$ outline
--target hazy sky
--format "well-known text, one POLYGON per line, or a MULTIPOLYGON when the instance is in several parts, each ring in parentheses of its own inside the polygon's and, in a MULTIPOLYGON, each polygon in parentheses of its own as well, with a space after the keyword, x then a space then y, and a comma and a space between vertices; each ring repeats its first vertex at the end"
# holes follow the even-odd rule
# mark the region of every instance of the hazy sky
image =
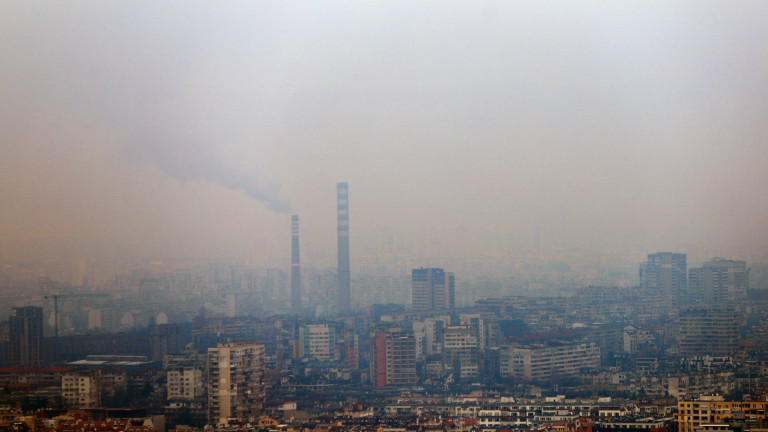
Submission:
POLYGON ((304 263, 322 265, 335 263, 335 182, 349 181, 352 254, 376 248, 377 232, 394 232, 420 246, 413 254, 439 255, 443 249, 471 256, 570 246, 599 250, 656 252, 693 245, 711 249, 768 245, 768 46, 768 2, 407 1, 291 2, 8 1, 0 3, 0 243, 7 259, 27 250, 19 245, 66 245, 79 260, 103 252, 148 257, 193 256, 289 259, 291 211, 300 214, 304 263), (491 247, 482 245, 487 237, 498 239, 491 247))

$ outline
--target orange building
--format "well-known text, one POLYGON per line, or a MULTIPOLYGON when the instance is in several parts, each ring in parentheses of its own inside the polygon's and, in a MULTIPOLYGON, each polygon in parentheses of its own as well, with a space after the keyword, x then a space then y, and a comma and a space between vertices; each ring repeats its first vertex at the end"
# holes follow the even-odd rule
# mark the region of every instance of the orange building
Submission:
POLYGON ((766 408, 768 401, 726 401, 720 396, 702 396, 698 400, 688 401, 682 400, 678 401, 678 432, 694 432, 703 429, 703 425, 725 424, 737 414, 745 420, 766 420, 766 408))

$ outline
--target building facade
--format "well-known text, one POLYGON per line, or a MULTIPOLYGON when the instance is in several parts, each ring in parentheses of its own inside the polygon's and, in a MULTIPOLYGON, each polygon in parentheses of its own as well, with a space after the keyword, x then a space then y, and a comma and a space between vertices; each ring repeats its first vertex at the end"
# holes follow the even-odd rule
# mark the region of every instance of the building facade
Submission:
POLYGON ((585 342, 565 343, 555 342, 546 344, 540 343, 523 346, 507 346, 502 349, 501 358, 501 377, 507 377, 520 378, 533 381, 546 381, 565 376, 574 376, 588 370, 594 370, 600 366, 600 348, 595 342, 585 342))
POLYGON ((203 396, 205 391, 202 369, 191 367, 180 367, 167 371, 167 398, 170 400, 185 400, 190 401, 203 396))
POLYGON ((252 423, 265 413, 265 391, 264 382, 265 360, 265 349, 263 345, 241 343, 220 343, 217 347, 208 349, 208 371, 209 375, 208 398, 208 423, 214 425, 227 424, 230 419, 252 423))
POLYGON ((681 313, 679 319, 679 332, 678 339, 680 355, 685 357, 694 356, 728 356, 737 351, 740 334, 741 319, 739 313, 733 310, 723 309, 693 309, 681 313))
POLYGON ((337 330, 335 326, 327 324, 309 324, 299 327, 299 341, 298 348, 299 358, 308 358, 321 361, 331 361, 338 360, 335 355, 336 347, 337 330))
POLYGON ((472 378, 477 378, 479 370, 478 356, 479 350, 478 336, 476 331, 469 325, 460 325, 458 326, 448 326, 445 330, 443 344, 443 356, 444 370, 452 372, 455 378, 467 379, 472 378))
POLYGON ((410 386, 416 384, 417 380, 416 369, 416 344, 413 332, 409 332, 399 328, 391 328, 384 331, 376 332, 371 342, 370 378, 374 387, 397 386, 410 386))
POLYGON ((42 346, 43 332, 43 310, 41 307, 29 306, 13 308, 12 314, 9 319, 9 353, 8 351, 9 362, 12 366, 25 367, 41 367, 43 362, 42 346))
POLYGON ((421 268, 412 270, 412 306, 414 311, 428 311, 452 309, 455 305, 455 281, 454 274, 439 268, 421 268))
POLYGON ((99 370, 90 370, 88 371, 77 371, 65 373, 62 377, 62 402, 65 408, 74 408, 78 409, 89 408, 93 408, 101 406, 101 374, 99 370))
POLYGON ((703 396, 694 400, 678 400, 678 411, 677 416, 679 432, 694 432, 703 429, 704 425, 718 425, 725 426, 722 430, 728 430, 728 421, 737 418, 742 418, 746 420, 765 420, 768 401, 727 401, 721 396, 703 396))
POLYGON ((719 258, 713 258, 712 260, 704 263, 701 268, 693 268, 689 270, 688 288, 689 292, 689 302, 706 306, 718 305, 727 302, 733 302, 745 299, 749 286, 748 269, 745 261, 738 261, 719 258))
POLYGON ((678 305, 682 305, 687 295, 687 256, 682 253, 661 252, 654 254, 649 254, 646 262, 642 263, 639 270, 640 286, 646 296, 655 296, 658 300, 656 307, 660 311, 668 314, 676 311, 678 305))

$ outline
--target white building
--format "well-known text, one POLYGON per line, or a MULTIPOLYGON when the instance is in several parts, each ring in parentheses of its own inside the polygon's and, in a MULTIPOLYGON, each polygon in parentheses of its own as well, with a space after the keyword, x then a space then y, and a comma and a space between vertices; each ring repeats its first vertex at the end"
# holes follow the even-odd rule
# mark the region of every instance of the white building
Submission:
POLYGON ((506 377, 512 377, 538 381, 549 380, 561 376, 572 376, 580 374, 584 370, 597 369, 600 364, 600 348, 595 342, 578 342, 576 343, 552 343, 546 344, 540 343, 528 345, 524 347, 510 346, 504 347, 501 354, 501 376, 506 377))
POLYGON ((62 377, 62 402, 66 408, 94 408, 101 405, 101 389, 100 382, 101 376, 100 371, 96 370, 90 371, 78 371, 65 373, 62 377))
POLYGON ((450 317, 438 317, 414 322, 413 325, 414 336, 417 344, 416 351, 417 359, 422 360, 426 357, 439 354, 442 352, 443 333, 445 328, 450 324, 450 317))
POLYGON ((478 375, 478 339, 469 325, 461 325, 459 326, 448 326, 444 334, 443 349, 444 365, 445 369, 453 372, 455 377, 459 377, 463 379, 470 378, 476 378, 478 375))
POLYGON ((169 370, 167 373, 167 398, 171 400, 193 400, 204 395, 203 372, 199 368, 187 367, 169 370))

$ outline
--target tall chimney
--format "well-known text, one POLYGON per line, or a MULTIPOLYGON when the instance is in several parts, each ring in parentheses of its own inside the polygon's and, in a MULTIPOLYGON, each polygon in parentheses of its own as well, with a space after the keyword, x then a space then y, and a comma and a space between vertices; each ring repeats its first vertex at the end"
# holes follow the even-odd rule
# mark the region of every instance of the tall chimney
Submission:
POLYGON ((301 312, 301 302, 302 292, 301 279, 300 260, 299 237, 299 220, 298 215, 292 215, 292 253, 291 276, 291 308, 292 312, 297 314, 301 312))
POLYGON ((337 311, 339 315, 344 315, 349 313, 350 309, 350 274, 349 251, 349 225, 348 202, 348 184, 340 181, 337 185, 337 223, 338 245, 338 268, 337 272, 338 282, 338 288, 337 311))

